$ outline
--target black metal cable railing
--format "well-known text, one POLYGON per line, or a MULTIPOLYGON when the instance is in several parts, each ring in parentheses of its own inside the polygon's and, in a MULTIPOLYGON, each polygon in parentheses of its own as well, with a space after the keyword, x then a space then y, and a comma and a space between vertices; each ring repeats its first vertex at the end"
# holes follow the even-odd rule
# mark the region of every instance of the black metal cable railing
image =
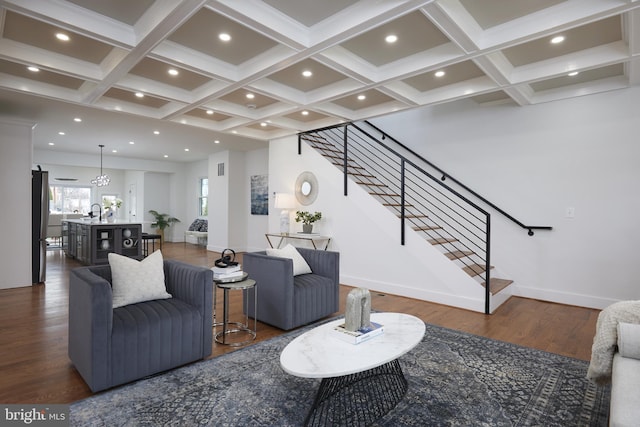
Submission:
POLYGON ((445 255, 460 264, 470 276, 483 278, 485 288, 485 313, 490 313, 490 214, 482 208, 409 159, 389 147, 358 125, 352 123, 299 134, 299 151, 302 138, 307 141, 322 154, 342 169, 345 177, 344 194, 348 194, 348 177, 365 189, 400 218, 400 243, 405 244, 405 230, 408 224, 417 232, 423 233, 429 242, 440 247, 445 255))

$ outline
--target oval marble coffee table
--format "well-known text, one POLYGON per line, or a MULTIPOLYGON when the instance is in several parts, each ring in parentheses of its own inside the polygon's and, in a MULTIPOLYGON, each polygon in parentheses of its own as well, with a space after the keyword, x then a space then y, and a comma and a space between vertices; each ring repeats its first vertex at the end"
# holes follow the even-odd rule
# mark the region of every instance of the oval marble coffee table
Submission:
POLYGON ((416 317, 400 313, 372 313, 371 321, 384 325, 384 333, 360 344, 350 344, 330 335, 332 328, 344 322, 343 318, 319 326, 301 335, 288 344, 281 353, 280 362, 284 371, 294 376, 310 378, 322 378, 314 403, 305 421, 305 425, 346 425, 371 424, 395 407, 404 396, 408 386, 397 359, 415 347, 423 338, 425 331, 425 323, 416 317))

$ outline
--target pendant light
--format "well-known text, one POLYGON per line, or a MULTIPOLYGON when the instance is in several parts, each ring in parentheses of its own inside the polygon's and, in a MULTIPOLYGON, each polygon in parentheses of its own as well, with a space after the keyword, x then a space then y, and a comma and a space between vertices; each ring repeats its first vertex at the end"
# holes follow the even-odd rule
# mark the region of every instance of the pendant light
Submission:
POLYGON ((102 161, 102 157, 104 145, 101 144, 99 145, 100 149, 100 175, 95 178, 95 179, 91 181, 91 184, 93 184, 99 187, 105 186, 109 185, 110 181, 109 175, 103 174, 102 161))

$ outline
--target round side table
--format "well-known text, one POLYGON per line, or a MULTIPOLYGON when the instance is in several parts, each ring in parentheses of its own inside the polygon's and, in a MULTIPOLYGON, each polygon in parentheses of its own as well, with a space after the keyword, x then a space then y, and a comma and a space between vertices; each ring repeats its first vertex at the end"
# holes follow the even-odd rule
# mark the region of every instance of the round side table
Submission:
POLYGON ((245 275, 243 280, 230 282, 228 281, 216 281, 216 287, 223 289, 223 314, 222 331, 215 334, 215 341, 221 344, 233 346, 239 346, 247 344, 255 339, 257 330, 257 322, 256 318, 257 308, 257 292, 256 281, 252 279, 247 279, 245 275), (243 298, 245 322, 229 322, 229 290, 242 290, 243 292, 254 291, 254 309, 253 330, 249 326, 248 298, 243 298), (246 339, 239 341, 229 339, 229 335, 241 334, 246 336, 246 339))

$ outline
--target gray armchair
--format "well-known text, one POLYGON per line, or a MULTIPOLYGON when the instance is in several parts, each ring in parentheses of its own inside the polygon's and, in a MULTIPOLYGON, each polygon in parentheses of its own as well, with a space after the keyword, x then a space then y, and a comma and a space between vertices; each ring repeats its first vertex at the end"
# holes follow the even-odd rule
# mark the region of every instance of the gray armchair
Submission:
POLYGON ((166 289, 174 298, 148 301, 112 309, 111 268, 107 265, 76 268, 70 272, 69 305, 69 336, 68 355, 78 371, 92 391, 96 392, 208 357, 212 351, 212 270, 171 260, 164 260, 164 269, 166 289))
MULTIPOLYGON (((256 280, 258 294, 257 309, 257 320, 285 330, 289 330, 325 317, 338 311, 339 307, 339 256, 337 252, 297 248, 311 268, 312 273, 293 276, 293 263, 291 259, 269 256, 264 252, 243 253, 243 270, 248 273, 250 278, 256 280)), ((246 293, 244 297, 249 298, 249 316, 255 317, 253 293, 246 293)))

